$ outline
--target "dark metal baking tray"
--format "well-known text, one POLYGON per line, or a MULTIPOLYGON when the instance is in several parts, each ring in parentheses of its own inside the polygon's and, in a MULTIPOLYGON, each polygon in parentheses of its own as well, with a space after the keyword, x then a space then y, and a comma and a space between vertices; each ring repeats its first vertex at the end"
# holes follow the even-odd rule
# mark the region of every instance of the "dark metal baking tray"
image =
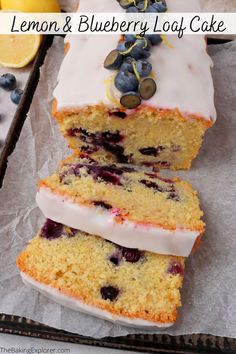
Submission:
POLYGON ((0 186, 1 188, 7 165, 7 161, 9 156, 13 151, 20 134, 22 128, 31 104, 34 93, 38 83, 40 74, 39 70, 43 63, 48 49, 51 45, 53 40, 53 36, 44 36, 40 49, 34 61, 33 66, 28 79, 26 83, 23 95, 15 113, 12 123, 8 132, 7 137, 4 143, 0 158, 0 186))
POLYGON ((106 347, 116 349, 150 353, 187 354, 216 354, 220 353, 227 354, 236 354, 236 340, 232 339, 200 334, 194 335, 177 336, 175 337, 163 334, 164 335, 141 335, 130 335, 123 337, 96 339, 75 334, 49 327, 27 319, 14 316, 0 315, 0 332, 4 333, 20 335, 66 342, 103 347, 106 347))
MULTIPOLYGON (((71 343, 84 344, 103 347, 149 353, 188 354, 216 354, 220 353, 225 354, 236 354, 236 339, 217 337, 210 335, 198 334, 181 336, 159 335, 129 335, 125 337, 121 337, 97 339, 83 336, 52 328, 24 318, 5 314, 0 314, 0 333, 6 333, 60 341, 71 343)), ((53 40, 53 36, 47 36, 44 39, 40 50, 34 62, 33 68, 25 88, 23 97, 15 115, 6 140, 0 159, 0 187, 3 180, 7 164, 8 156, 13 152, 29 109, 40 75, 39 70, 44 61, 48 49, 51 45, 53 40)), ((208 39, 208 44, 220 44, 228 42, 227 40, 208 39)))

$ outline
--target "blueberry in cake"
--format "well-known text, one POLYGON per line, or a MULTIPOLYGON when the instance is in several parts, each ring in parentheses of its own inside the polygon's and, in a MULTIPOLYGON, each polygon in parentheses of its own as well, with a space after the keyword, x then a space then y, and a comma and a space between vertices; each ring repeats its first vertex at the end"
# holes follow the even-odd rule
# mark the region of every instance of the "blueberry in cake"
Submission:
POLYGON ((47 220, 42 228, 36 236, 19 256, 17 262, 23 281, 50 298, 65 306, 109 320, 136 327, 168 327, 176 321, 178 308, 181 304, 180 289, 182 285, 184 268, 184 258, 162 255, 124 248, 96 236, 87 234, 81 231, 75 230, 49 220, 47 220))
MULTIPOLYGON (((53 113, 71 148, 89 151, 104 151, 113 155, 117 161, 173 169, 189 169, 193 159, 197 156, 205 131, 212 126, 216 118, 214 103, 214 91, 211 73, 212 62, 206 51, 206 43, 204 37, 187 35, 180 39, 175 36, 146 35, 146 36, 127 35, 121 38, 116 35, 69 35, 65 38, 67 53, 61 67, 57 86, 54 93, 53 113), (118 137, 111 147, 103 137, 107 134, 118 137)), ((79 8, 80 12, 101 12, 105 11, 114 13, 125 12, 166 12, 200 12, 198 0, 136 1, 124 1, 108 0, 94 1, 93 6, 87 0, 81 0, 79 8)))
POLYGON ((171 179, 163 178, 160 174, 146 171, 136 166, 111 162, 104 154, 99 157, 82 153, 77 153, 61 162, 59 169, 52 176, 39 181, 39 190, 36 197, 38 205, 45 216, 55 221, 86 232, 100 236, 122 246, 141 249, 162 254, 182 256, 188 256, 191 252, 192 248, 197 245, 200 237, 204 230, 204 224, 201 218, 203 214, 200 208, 197 194, 189 184, 178 179, 171 179))

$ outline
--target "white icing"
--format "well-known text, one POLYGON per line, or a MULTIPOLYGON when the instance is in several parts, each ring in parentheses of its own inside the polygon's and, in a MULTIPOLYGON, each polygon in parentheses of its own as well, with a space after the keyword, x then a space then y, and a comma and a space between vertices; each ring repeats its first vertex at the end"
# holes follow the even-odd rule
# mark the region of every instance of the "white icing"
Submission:
POLYGON ((112 314, 105 310, 100 309, 90 305, 86 304, 80 300, 69 296, 62 293, 58 290, 49 286, 36 281, 25 273, 21 272, 21 276, 24 283, 38 291, 47 297, 58 303, 63 306, 70 308, 73 310, 77 311, 97 317, 103 319, 127 326, 146 329, 151 329, 154 327, 164 328, 169 327, 174 323, 162 323, 147 321, 148 320, 126 318, 122 316, 116 316, 112 314))
POLYGON ((43 213, 45 217, 73 228, 78 229, 91 234, 94 234, 127 248, 135 248, 161 254, 187 257, 191 252, 195 242, 200 233, 197 231, 192 231, 185 229, 168 230, 159 227, 140 225, 127 220, 122 223, 117 223, 115 219, 115 215, 107 210, 97 207, 87 207, 74 202, 64 197, 54 193, 50 189, 42 187, 36 195, 36 202, 43 213))
MULTIPOLYGON (((217 119, 214 104, 214 90, 211 72, 212 62, 206 51, 205 37, 201 35, 187 35, 180 39, 173 35, 166 38, 175 48, 170 48, 164 43, 153 47, 150 59, 156 78, 158 89, 156 93, 147 103, 156 108, 178 109, 184 114, 195 114, 213 122, 217 119)), ((70 44, 70 48, 63 62, 59 73, 58 84, 54 92, 54 96, 57 101, 57 110, 61 110, 97 104, 102 102, 108 105, 113 105, 106 96, 106 86, 105 82, 111 75, 111 71, 104 69, 103 65, 106 55, 115 48, 119 39, 119 35, 68 35, 65 41, 70 44)), ((116 0, 80 0, 79 11, 84 12, 102 12, 106 11, 114 13, 124 11, 116 0)), ((200 8, 198 0, 167 0, 168 12, 199 12, 200 8)), ((115 93, 119 99, 120 93, 114 88, 115 93)))

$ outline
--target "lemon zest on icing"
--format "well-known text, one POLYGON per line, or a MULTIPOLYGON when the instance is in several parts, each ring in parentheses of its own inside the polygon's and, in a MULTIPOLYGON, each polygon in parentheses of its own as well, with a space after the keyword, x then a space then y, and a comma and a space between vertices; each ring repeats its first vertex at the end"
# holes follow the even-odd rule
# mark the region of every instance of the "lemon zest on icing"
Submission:
POLYGON ((156 76, 153 70, 152 70, 149 76, 149 78, 150 76, 153 80, 156 76))
POLYGON ((169 48, 173 49, 174 47, 168 40, 166 37, 166 35, 162 35, 160 36, 163 41, 163 43, 169 47, 169 48))
POLYGON ((107 98, 113 105, 117 107, 121 107, 121 106, 120 102, 116 99, 112 93, 111 86, 111 85, 115 85, 114 84, 115 75, 111 75, 108 79, 105 80, 106 90, 106 96, 107 98))
POLYGON ((139 82, 140 80, 140 76, 136 67, 136 62, 134 61, 133 60, 132 65, 136 78, 138 79, 139 82))

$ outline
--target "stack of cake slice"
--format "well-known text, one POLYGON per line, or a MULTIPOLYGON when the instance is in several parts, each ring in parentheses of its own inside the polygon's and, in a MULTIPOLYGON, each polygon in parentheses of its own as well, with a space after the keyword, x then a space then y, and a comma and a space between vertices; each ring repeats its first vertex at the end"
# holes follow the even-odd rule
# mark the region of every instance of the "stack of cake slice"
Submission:
POLYGON ((196 193, 188 183, 175 179, 167 179, 154 172, 140 170, 136 167, 112 162, 104 157, 100 158, 78 153, 65 160, 53 175, 39 182, 39 190, 36 201, 47 219, 45 225, 18 259, 18 264, 23 280, 60 303, 66 306, 129 325, 140 326, 169 326, 176 321, 177 309, 180 305, 180 288, 182 284, 184 269, 184 260, 198 244, 204 229, 204 224, 201 220, 202 213, 196 193))
MULTIPOLYGON (((181 304, 180 291, 183 280, 185 260, 199 245, 205 226, 196 191, 188 183, 175 178, 165 178, 157 171, 158 167, 177 169, 189 168, 200 147, 204 131, 213 124, 215 117, 212 80, 210 71, 211 61, 207 54, 203 37, 187 37, 180 39, 155 36, 140 38, 133 36, 121 39, 119 43, 116 36, 83 36, 66 37, 67 53, 60 71, 58 84, 55 91, 54 114, 64 135, 73 151, 72 156, 62 161, 55 173, 39 182, 39 190, 36 197, 38 205, 46 218, 45 224, 18 258, 17 262, 23 281, 64 306, 123 324, 138 327, 168 327, 176 321, 178 308, 181 304), (123 51, 124 46, 128 52, 123 51)), ((101 12, 105 10, 111 12, 136 11, 155 9, 162 11, 182 12, 199 10, 198 0, 189 0, 187 4, 180 0, 156 1, 131 1, 125 5, 123 1, 111 0, 94 1, 93 6, 87 0, 80 0, 81 12, 101 12)))

